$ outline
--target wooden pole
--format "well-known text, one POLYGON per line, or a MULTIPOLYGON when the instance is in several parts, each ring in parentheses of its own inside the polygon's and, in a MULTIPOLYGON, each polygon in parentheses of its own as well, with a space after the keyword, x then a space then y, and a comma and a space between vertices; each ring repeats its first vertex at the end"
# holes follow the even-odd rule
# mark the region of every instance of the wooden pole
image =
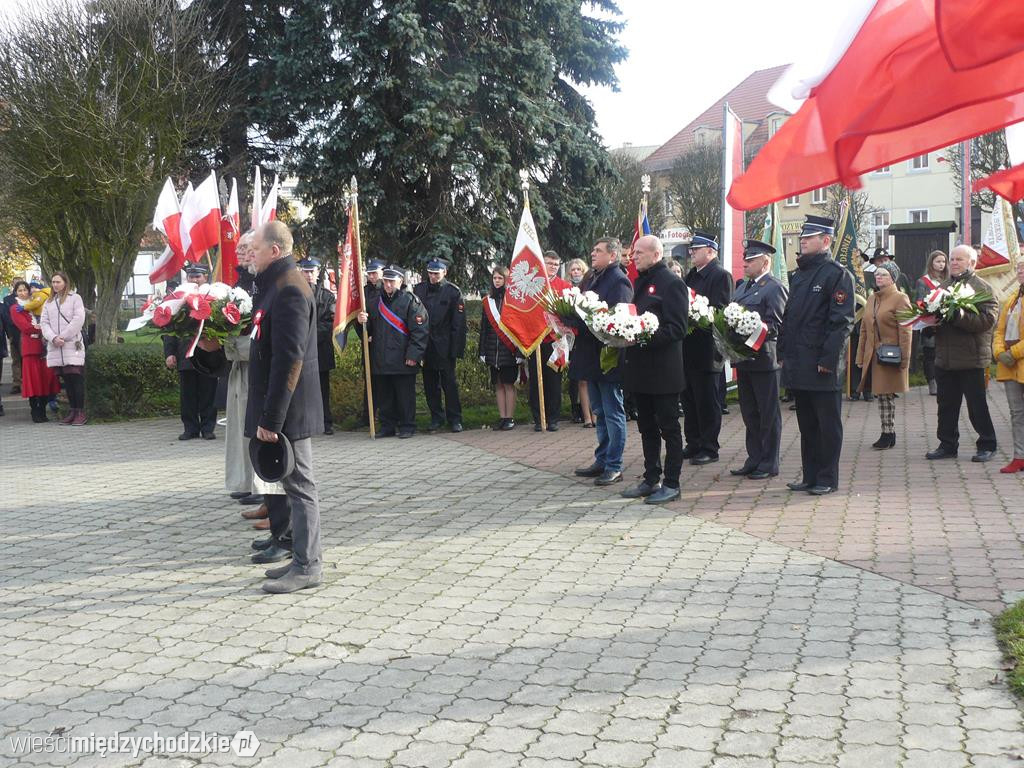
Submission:
POLYGON ((543 388, 543 364, 540 344, 538 345, 534 353, 536 364, 536 382, 538 393, 538 405, 542 430, 546 430, 547 426, 544 395, 543 388))
MULTIPOLYGON (((351 203, 350 214, 353 218, 353 243, 357 272, 357 280, 359 287, 361 311, 367 312, 361 249, 360 229, 358 211, 358 191, 356 179, 354 175, 351 180, 351 188, 350 197, 351 203)), ((368 328, 364 324, 361 336, 362 342, 369 427, 369 432, 371 439, 375 439, 375 425, 371 365, 369 347, 369 335, 368 328)))

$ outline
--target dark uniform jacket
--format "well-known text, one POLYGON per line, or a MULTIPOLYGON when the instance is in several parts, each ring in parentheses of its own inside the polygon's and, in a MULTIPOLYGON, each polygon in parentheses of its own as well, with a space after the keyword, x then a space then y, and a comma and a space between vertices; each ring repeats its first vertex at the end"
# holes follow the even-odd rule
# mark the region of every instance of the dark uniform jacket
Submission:
POLYGON ((420 300, 427 311, 429 318, 429 338, 424 359, 424 367, 439 369, 448 368, 456 359, 464 356, 466 347, 467 331, 464 303, 460 288, 443 279, 436 286, 428 281, 421 282, 413 288, 413 292, 420 300))
POLYGON ((794 390, 839 391, 844 378, 846 360, 845 351, 854 321, 854 283, 851 273, 825 253, 799 257, 798 267, 791 279, 789 296, 778 341, 777 354, 783 365, 783 376, 786 387, 794 390), (818 365, 828 369, 829 373, 818 373, 818 365))
POLYGON ((318 371, 329 371, 336 367, 333 340, 333 334, 336 299, 335 295, 325 286, 321 285, 314 288, 314 297, 316 305, 316 319, 318 366, 318 371))
MULTIPOLYGON (((694 267, 686 274, 685 284, 696 293, 706 297, 712 308, 723 308, 731 301, 733 293, 733 279, 730 273, 721 266, 719 259, 715 258, 699 271, 694 267)), ((724 358, 716 349, 712 333, 698 328, 685 338, 683 345, 684 364, 688 370, 698 372, 722 371, 724 364, 724 358)))
MULTIPOLYGON (((517 350, 513 350, 492 326, 482 305, 488 301, 488 295, 484 295, 482 299, 480 329, 478 344, 478 354, 486 364, 494 368, 516 365, 520 354, 517 350)), ((505 287, 497 288, 492 288, 489 297, 495 300, 496 316, 500 316, 505 296, 505 287)))
POLYGON ((768 328, 768 335, 761 348, 752 359, 738 362, 734 365, 740 371, 769 371, 778 369, 777 352, 777 339, 788 297, 788 291, 776 278, 767 273, 752 283, 745 279, 739 282, 733 299, 737 303, 747 309, 757 312, 768 328))
POLYGON ((947 288, 956 282, 965 282, 977 293, 986 292, 990 298, 979 305, 977 314, 970 312, 960 312, 955 319, 935 326, 936 365, 945 370, 966 370, 989 367, 992 360, 992 340, 995 326, 999 313, 999 305, 993 295, 991 286, 971 270, 956 278, 943 282, 942 287, 947 288))
MULTIPOLYGON (((577 333, 570 359, 570 365, 573 378, 585 381, 598 381, 621 382, 620 366, 606 374, 601 371, 600 354, 603 344, 588 330, 584 320, 576 318, 573 323, 577 333)), ((633 287, 627 276, 616 263, 599 272, 595 271, 588 272, 580 286, 580 291, 592 291, 611 308, 620 303, 632 301, 633 287)))
MULTIPOLYGON (((193 370, 192 360, 186 356, 193 339, 168 335, 161 336, 163 348, 163 354, 165 358, 174 355, 176 358, 176 370, 180 371, 193 370)), ((196 353, 199 351, 197 346, 196 353)))
MULTIPOLYGON (((415 374, 418 368, 406 365, 406 360, 422 361, 425 353, 429 336, 429 315, 420 300, 411 292, 401 287, 390 297, 382 290, 377 299, 367 304, 368 323, 366 327, 372 340, 370 349, 371 370, 374 375, 396 375, 415 374), (385 315, 393 317, 394 321, 404 326, 404 331, 397 328, 385 319, 385 315)), ((357 331, 361 334, 365 328, 357 323, 357 331)))
POLYGON ((626 347, 622 352, 623 386, 627 391, 645 394, 671 394, 681 392, 685 387, 682 340, 686 336, 688 312, 688 293, 686 285, 660 260, 644 272, 640 272, 634 285, 634 302, 638 315, 650 311, 659 318, 659 328, 647 345, 626 347))

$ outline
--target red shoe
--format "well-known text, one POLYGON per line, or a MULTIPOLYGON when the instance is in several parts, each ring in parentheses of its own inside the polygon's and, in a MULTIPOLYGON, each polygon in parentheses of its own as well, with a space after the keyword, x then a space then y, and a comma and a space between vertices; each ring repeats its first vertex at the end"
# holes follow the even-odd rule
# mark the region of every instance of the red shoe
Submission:
POLYGON ((1015 473, 1019 471, 1024 471, 1024 459, 1019 459, 1015 458, 1007 465, 1000 469, 1000 472, 1006 474, 1015 473))

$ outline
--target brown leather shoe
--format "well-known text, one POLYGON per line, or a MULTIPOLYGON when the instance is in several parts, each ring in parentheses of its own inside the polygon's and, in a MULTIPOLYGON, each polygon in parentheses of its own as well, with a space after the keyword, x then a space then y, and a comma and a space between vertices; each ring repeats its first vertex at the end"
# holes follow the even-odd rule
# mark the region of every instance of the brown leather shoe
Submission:
POLYGON ((251 520, 261 520, 269 517, 269 511, 267 505, 264 503, 258 506, 255 510, 251 509, 243 509, 241 515, 244 519, 251 520))
POLYGON ((252 524, 252 528, 258 530, 270 530, 270 524, 269 519, 261 519, 252 524))

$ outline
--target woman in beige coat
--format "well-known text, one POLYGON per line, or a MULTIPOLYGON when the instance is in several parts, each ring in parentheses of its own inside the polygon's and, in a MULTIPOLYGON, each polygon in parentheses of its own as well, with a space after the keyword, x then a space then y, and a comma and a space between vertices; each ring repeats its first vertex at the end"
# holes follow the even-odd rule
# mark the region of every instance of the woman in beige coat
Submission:
POLYGON ((912 331, 898 322, 897 313, 910 308, 910 300, 896 285, 900 272, 895 262, 889 261, 878 266, 874 274, 877 289, 868 299, 863 316, 859 341, 857 364, 863 371, 859 389, 863 389, 869 379, 879 406, 881 421, 881 436, 871 447, 877 450, 892 448, 895 444, 895 396, 909 389, 909 371, 912 337, 912 331), (898 345, 901 353, 899 364, 880 363, 876 352, 883 345, 898 345))

